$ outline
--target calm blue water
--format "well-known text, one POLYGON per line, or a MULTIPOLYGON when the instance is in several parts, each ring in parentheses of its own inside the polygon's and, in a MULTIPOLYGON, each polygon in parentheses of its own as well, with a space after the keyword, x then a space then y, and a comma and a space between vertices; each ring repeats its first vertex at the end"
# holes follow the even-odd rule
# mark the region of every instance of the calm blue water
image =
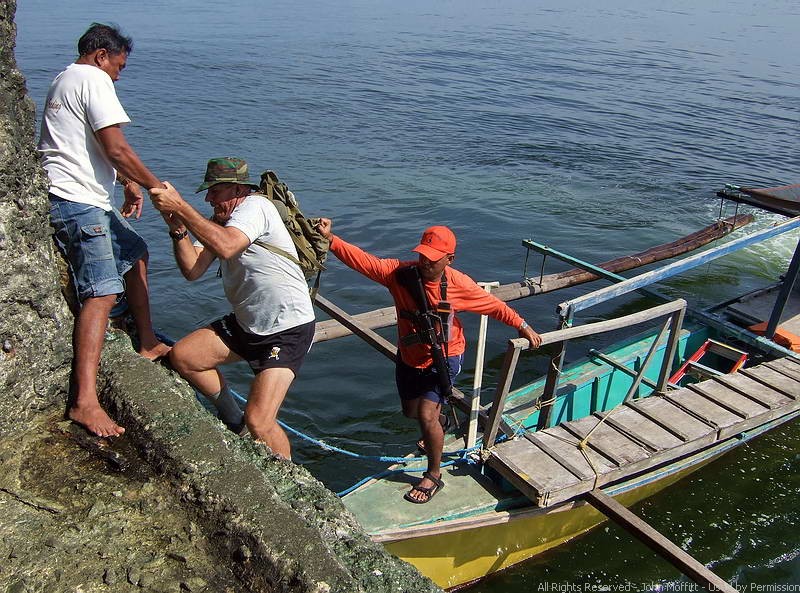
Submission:
MULTIPOLYGON (((573 0, 486 2, 288 1, 264 2, 144 1, 70 2, 67 11, 43 0, 19 1, 17 59, 39 106, 54 75, 75 58, 75 42, 91 21, 118 22, 135 40, 135 49, 117 89, 134 123, 125 131, 146 164, 188 196, 200 182, 207 158, 231 154, 245 157, 256 171, 272 167, 296 191, 307 214, 328 214, 344 237, 382 256, 406 255, 425 226, 450 224, 459 237, 457 267, 481 280, 516 281, 522 276, 524 254, 519 241, 528 237, 595 262, 647 248, 707 225, 720 210, 713 192, 725 183, 774 184, 797 182, 800 174, 797 146, 800 116, 800 6, 781 0, 711 2, 610 0, 599 6, 573 0)), ((798 488, 800 430, 796 425, 754 442, 639 508, 640 512, 668 535, 743 587, 800 583, 798 488)), ((316 346, 284 407, 283 419, 302 430, 363 453, 401 453, 416 437, 415 427, 398 413, 390 363, 353 338, 316 346)), ((675 571, 612 525, 474 587, 477 592, 534 592, 541 583, 613 586, 659 584, 666 590, 688 590, 675 571)), ((186 283, 174 269, 169 238, 159 217, 149 208, 137 226, 150 243, 152 299, 156 325, 177 337, 228 311, 219 282, 212 274, 195 284, 186 283)), ((780 272, 795 245, 787 237, 710 265, 662 289, 709 304, 770 281, 780 272)), ((323 278, 323 293, 353 313, 390 305, 385 292, 334 262, 323 278)), ((379 468, 336 458, 296 441, 296 458, 335 490, 379 468)), ((551 329, 555 304, 586 289, 575 289, 514 305, 537 328, 551 329)), ((492 324, 489 339, 490 382, 508 331, 492 324)), ((247 391, 247 369, 235 368, 230 375, 240 390, 247 391)), ((524 362, 526 369, 542 369, 536 358, 524 362)), ((470 368, 462 376, 463 387, 471 385, 470 368)), ((467 316, 469 332, 478 324, 467 316)), ((761 216, 758 225, 776 218, 761 216)))

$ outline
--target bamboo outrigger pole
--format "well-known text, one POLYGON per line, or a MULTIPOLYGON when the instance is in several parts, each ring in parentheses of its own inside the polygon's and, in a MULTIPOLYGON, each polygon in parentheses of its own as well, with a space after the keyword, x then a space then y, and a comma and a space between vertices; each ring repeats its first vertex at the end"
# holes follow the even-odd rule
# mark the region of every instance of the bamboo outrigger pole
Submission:
MULTIPOLYGON (((731 217, 716 222, 696 232, 675 241, 654 247, 639 253, 615 259, 597 265, 609 272, 617 273, 636 268, 651 263, 678 256, 708 244, 751 222, 753 218, 750 214, 731 217)), ((568 271, 546 275, 536 279, 502 285, 492 290, 492 294, 503 301, 510 301, 545 293, 598 279, 598 275, 576 268, 568 271)), ((356 315, 352 317, 362 327, 372 330, 393 325, 397 322, 395 307, 387 307, 356 315)), ((354 332, 334 319, 317 323, 314 341, 321 342, 349 335, 354 332)))
POLYGON ((706 588, 710 591, 726 593, 738 593, 737 589, 710 570, 705 566, 610 496, 598 489, 587 493, 583 497, 593 506, 620 525, 677 568, 696 583, 706 588))

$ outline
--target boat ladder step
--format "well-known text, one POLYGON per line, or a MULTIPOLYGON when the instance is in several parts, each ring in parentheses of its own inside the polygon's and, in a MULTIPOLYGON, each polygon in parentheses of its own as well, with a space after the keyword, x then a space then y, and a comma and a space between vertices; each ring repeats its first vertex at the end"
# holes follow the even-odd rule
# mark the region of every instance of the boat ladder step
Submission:
POLYGON ((735 373, 747 362, 747 353, 719 341, 708 339, 696 352, 691 355, 669 379, 669 383, 677 385, 684 376, 688 374, 702 380, 726 373, 724 373, 699 362, 709 353, 730 361, 733 363, 727 374, 735 373))
POLYGON ((689 361, 686 370, 686 374, 693 376, 701 380, 724 374, 720 371, 697 362, 689 361))

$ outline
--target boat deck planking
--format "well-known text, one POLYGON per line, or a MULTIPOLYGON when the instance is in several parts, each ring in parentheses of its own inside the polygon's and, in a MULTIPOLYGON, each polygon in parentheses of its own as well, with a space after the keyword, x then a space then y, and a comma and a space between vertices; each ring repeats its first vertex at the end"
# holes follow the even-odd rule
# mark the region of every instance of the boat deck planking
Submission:
POLYGON ((736 425, 744 419, 744 417, 734 413, 728 409, 717 404, 705 397, 697 397, 697 393, 687 389, 669 393, 664 397, 677 406, 698 418, 713 425, 718 432, 717 439, 727 438, 737 431, 736 425))
POLYGON ((751 369, 744 369, 739 372, 744 375, 759 382, 763 385, 771 387, 782 394, 792 399, 797 399, 800 388, 800 380, 796 380, 791 377, 769 367, 762 366, 751 369))
POLYGON ((800 380, 800 364, 792 359, 778 359, 765 363, 762 366, 776 370, 789 377, 800 380))
POLYGON ((713 428, 709 423, 701 421, 666 399, 662 397, 650 397, 630 402, 626 405, 658 424, 684 442, 698 440, 712 432, 713 428))
POLYGON ((769 407, 756 402, 735 391, 728 389, 725 385, 712 381, 702 383, 688 386, 688 389, 699 394, 715 403, 744 418, 751 418, 758 417, 768 411, 769 407))
POLYGON ((742 374, 738 373, 733 375, 720 376, 714 379, 729 388, 736 391, 755 402, 773 409, 781 407, 792 399, 783 394, 773 386, 768 386, 742 374))
POLYGON ((647 449, 628 436, 604 422, 598 426, 597 419, 590 416, 568 423, 563 426, 565 430, 581 440, 591 434, 598 437, 588 441, 587 446, 601 454, 612 461, 619 467, 628 463, 636 462, 648 457, 647 449))
POLYGON ((669 393, 630 401, 614 410, 569 422, 496 445, 486 463, 541 507, 551 506, 604 485, 632 477, 649 469, 695 453, 717 442, 732 438, 752 428, 800 409, 800 363, 794 360, 779 359, 729 375, 722 375, 669 393))

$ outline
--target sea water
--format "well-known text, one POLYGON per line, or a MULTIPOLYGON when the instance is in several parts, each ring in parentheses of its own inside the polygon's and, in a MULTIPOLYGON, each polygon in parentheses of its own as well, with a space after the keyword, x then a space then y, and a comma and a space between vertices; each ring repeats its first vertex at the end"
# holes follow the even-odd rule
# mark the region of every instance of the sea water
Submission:
MULTIPOLYGON (((134 51, 116 89, 133 121, 124 132, 144 161, 159 177, 169 180, 204 213, 210 211, 195 192, 209 157, 235 155, 248 159, 254 174, 271 167, 293 188, 307 214, 330 216, 339 235, 382 257, 407 257, 425 226, 447 223, 459 237, 456 266, 479 280, 513 282, 522 278, 525 253, 520 240, 529 238, 595 263, 670 241, 712 222, 722 210, 714 192, 726 183, 763 186, 800 182, 797 151, 800 114, 800 6, 788 1, 609 0, 598 4, 578 0, 394 2, 384 0, 232 1, 224 3, 193 0, 53 4, 44 0, 19 0, 17 58, 39 112, 51 79, 75 58, 76 41, 92 21, 119 23, 135 39, 134 51)), ((745 591, 786 591, 800 584, 798 488, 800 429, 791 425, 747 445, 635 509, 664 533, 745 591)), ((293 427, 338 446, 371 455, 405 453, 416 439, 418 428, 399 413, 390 362, 353 337, 315 345, 283 408, 281 418, 293 427)), ((528 592, 580 586, 582 590, 691 590, 691 582, 619 529, 610 524, 556 550, 475 586, 477 592, 528 592)), ((154 321, 160 331, 177 338, 229 311, 214 273, 194 283, 185 282, 174 266, 165 225, 150 204, 136 226, 149 243, 154 321)), ((784 269, 798 237, 783 237, 713 263, 658 288, 706 305, 773 281, 784 269)), ((322 277, 322 293, 353 314, 390 305, 387 292, 333 261, 322 277)), ((295 458, 335 491, 380 468, 369 462, 353 462, 294 439, 295 458)), ((553 329, 555 304, 588 290, 582 287, 513 304, 537 330, 553 329)), ((516 332, 492 322, 487 346, 488 390, 496 374, 505 340, 516 332)), ((585 321, 624 310, 636 297, 586 312, 585 321)), ((241 365, 230 368, 229 379, 246 394, 250 372, 241 365)), ((533 356, 522 362, 523 372, 542 371, 544 363, 533 356)), ((459 384, 469 390, 474 363, 469 360, 459 384)), ((759 214, 755 227, 774 223, 778 216, 759 214)), ((468 335, 475 336, 476 318, 464 315, 468 335)), ((527 273, 537 274, 542 260, 532 259, 527 273)), ((546 272, 563 269, 549 261, 546 272)))

